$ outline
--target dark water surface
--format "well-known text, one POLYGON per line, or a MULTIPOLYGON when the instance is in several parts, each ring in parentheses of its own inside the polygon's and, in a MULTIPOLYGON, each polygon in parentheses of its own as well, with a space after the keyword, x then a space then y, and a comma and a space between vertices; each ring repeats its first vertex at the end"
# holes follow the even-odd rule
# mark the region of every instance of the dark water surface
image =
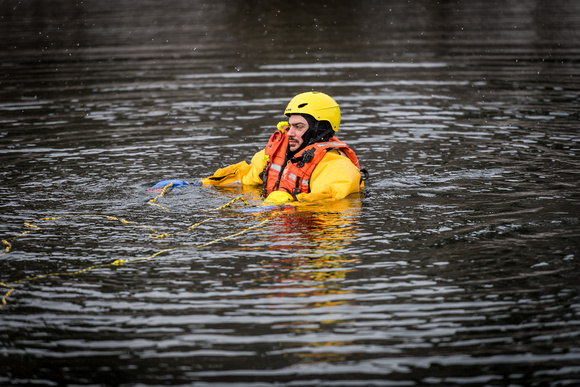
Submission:
POLYGON ((0 310, 0 385, 445 386, 561 386, 580 385, 580 3, 573 0, 537 1, 330 1, 324 2, 268 1, 62 1, 4 0, 0 2, 0 217, 0 237, 7 252, 0 256, 0 280, 6 304, 0 310), (160 198, 155 207, 147 187, 163 179, 197 180, 228 164, 247 159, 264 145, 292 95, 311 89, 327 92, 341 104, 343 116, 339 137, 353 147, 371 175, 365 194, 336 202, 268 213, 247 213, 241 200, 222 210, 213 210, 240 196, 255 205, 260 201, 258 189, 189 187, 160 198))

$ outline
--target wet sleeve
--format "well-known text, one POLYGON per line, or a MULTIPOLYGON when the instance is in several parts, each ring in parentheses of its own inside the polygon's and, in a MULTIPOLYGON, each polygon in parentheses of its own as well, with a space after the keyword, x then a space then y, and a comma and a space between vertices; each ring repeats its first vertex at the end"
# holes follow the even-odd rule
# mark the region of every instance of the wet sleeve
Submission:
POLYGON ((361 176, 360 172, 348 158, 335 152, 328 152, 325 156, 313 171, 310 184, 310 193, 300 194, 296 197, 301 201, 312 201, 324 199, 341 199, 360 190, 360 180, 361 176))
POLYGON ((258 185, 263 183, 259 175, 262 171, 266 162, 264 158, 264 149, 254 155, 249 166, 246 161, 239 162, 217 170, 212 176, 202 179, 202 183, 206 185, 224 186, 232 183, 239 182, 245 185, 258 185))
POLYGON ((249 170, 245 174, 240 177, 240 182, 244 185, 261 185, 263 181, 260 176, 266 164, 265 155, 265 149, 256 153, 252 158, 249 170))

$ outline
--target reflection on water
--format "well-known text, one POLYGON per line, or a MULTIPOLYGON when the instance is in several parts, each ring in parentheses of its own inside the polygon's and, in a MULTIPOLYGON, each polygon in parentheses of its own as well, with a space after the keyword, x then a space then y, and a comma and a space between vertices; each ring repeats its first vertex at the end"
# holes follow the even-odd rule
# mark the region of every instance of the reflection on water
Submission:
POLYGON ((0 133, 0 238, 4 240, 0 276, 6 305, 0 308, 1 385, 179 385, 525 385, 574 385, 580 383, 578 260, 580 233, 580 164, 579 5, 573 0, 504 2, 409 1, 328 2, 233 1, 51 2, 11 0, 1 2, 0 133), (161 179, 199 180, 221 166, 247 159, 264 145, 290 96, 309 89, 323 90, 338 99, 343 115, 339 137, 353 147, 371 175, 363 196, 264 213, 244 212, 241 200, 220 211, 213 210, 242 195, 252 205, 260 204, 259 187, 188 187, 162 196, 159 207, 148 204, 155 195, 146 189, 161 179))

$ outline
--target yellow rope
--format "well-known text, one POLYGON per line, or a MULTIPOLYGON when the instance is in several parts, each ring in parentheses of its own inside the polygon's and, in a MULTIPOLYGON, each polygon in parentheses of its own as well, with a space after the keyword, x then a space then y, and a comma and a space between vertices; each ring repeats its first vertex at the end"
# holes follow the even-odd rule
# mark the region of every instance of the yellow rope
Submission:
MULTIPOLYGON (((149 204, 160 207, 165 210, 169 210, 168 208, 164 207, 157 203, 158 200, 164 196, 167 192, 169 188, 173 187, 173 183, 170 183, 163 187, 161 192, 160 193, 160 194, 148 201, 148 205, 149 204)), ((228 203, 224 205, 214 209, 206 210, 207 211, 215 211, 224 209, 229 207, 239 200, 243 201, 246 206, 249 206, 248 202, 242 197, 241 196, 235 198, 228 203)))
POLYGON ((209 211, 216 211, 224 209, 229 207, 239 200, 243 201, 246 206, 249 206, 248 202, 242 197, 241 196, 235 198, 228 203, 222 206, 211 210, 206 210, 209 211))
POLYGON ((39 222, 59 220, 70 218, 95 217, 118 221, 124 224, 129 225, 133 225, 145 228, 151 231, 150 238, 157 238, 152 235, 159 233, 156 230, 149 226, 128 221, 122 218, 115 217, 115 216, 95 214, 80 214, 76 215, 66 215, 55 217, 47 217, 34 220, 30 222, 25 222, 24 225, 29 229, 14 237, 10 238, 6 240, 1 241, 7 246, 5 250, 0 256, 7 254, 11 250, 12 246, 9 241, 12 241, 22 237, 32 232, 37 231, 41 229, 40 227, 34 224, 39 222))
POLYGON ((15 288, 8 285, 4 283, 0 282, 0 285, 5 287, 9 289, 9 291, 3 296, 2 301, 2 306, 0 306, 0 308, 6 305, 6 298, 10 296, 10 295, 15 289, 15 288))
MULTIPOLYGON (((139 226, 149 229, 152 233, 148 236, 153 239, 162 239, 167 237, 184 233, 190 231, 203 223, 216 218, 210 218, 188 227, 186 230, 172 233, 159 234, 156 230, 149 226, 128 221, 122 218, 118 218, 114 216, 95 214, 81 214, 79 215, 66 215, 55 217, 47 217, 34 220, 30 222, 25 222, 24 226, 29 229, 14 237, 1 240, 2 243, 6 246, 5 251, 0 254, 2 256, 8 253, 12 248, 10 241, 15 240, 35 231, 40 230, 40 227, 34 224, 40 222, 54 220, 59 220, 67 218, 88 217, 98 217, 118 221, 124 224, 139 226)), ((216 211, 225 209, 232 206, 237 201, 243 201, 246 206, 250 205, 242 196, 235 198, 226 204, 217 208, 208 210, 206 211, 216 211)), ((173 182, 164 187, 161 193, 157 196, 149 201, 148 203, 159 207, 166 210, 170 210, 156 203, 158 199, 164 196, 169 188, 173 186, 173 182)))
POLYGON ((24 226, 28 228, 31 228, 31 230, 27 230, 16 236, 11 238, 2 240, 2 241, 6 246, 5 250, 0 256, 7 254, 10 251, 12 247, 11 243, 8 241, 13 240, 25 236, 25 235, 34 231, 40 229, 39 227, 30 223, 26 222, 25 221, 24 226))
MULTIPOLYGON (((250 230, 260 227, 271 219, 275 214, 254 225, 240 231, 193 247, 181 247, 165 249, 159 251, 147 257, 136 258, 132 259, 119 259, 109 263, 90 266, 73 272, 55 273, 50 273, 22 279, 6 283, 0 282, 0 285, 10 290, 2 297, 2 302, 0 308, 6 305, 6 299, 13 293, 15 289, 12 285, 18 284, 24 282, 55 276, 67 276, 80 274, 91 270, 114 266, 120 266, 127 263, 147 260, 152 259, 164 253, 175 250, 193 248, 202 248, 218 242, 233 238, 243 234, 250 230)), ((133 225, 148 229, 150 231, 149 238, 156 239, 162 239, 191 231, 200 225, 217 217, 212 217, 191 225, 185 230, 172 233, 165 233, 161 234, 156 230, 149 226, 128 221, 124 219, 109 215, 91 214, 82 214, 78 215, 66 215, 54 217, 46 217, 23 223, 27 230, 16 236, 11 238, 1 240, 6 247, 4 252, 0 256, 7 254, 12 248, 12 244, 8 241, 13 241, 30 233, 41 229, 42 228, 34 223, 58 220, 69 218, 95 217, 118 221, 126 225, 133 225)), ((169 209, 158 204, 157 201, 167 193, 168 189, 172 187, 174 183, 170 183, 162 189, 161 193, 154 198, 149 200, 148 204, 154 205, 166 210, 169 209)), ((238 201, 242 201, 247 206, 250 204, 242 197, 236 197, 225 205, 206 211, 216 211, 228 208, 238 201)))
POLYGON ((171 236, 178 235, 184 233, 185 233, 194 229, 198 226, 210 220, 216 219, 217 218, 213 217, 204 220, 198 223, 194 224, 190 226, 185 230, 174 233, 166 233, 153 236, 153 234, 150 234, 149 237, 155 239, 162 239, 171 236))
MULTIPOLYGON (((18 284, 24 282, 46 278, 56 276, 66 276, 77 275, 91 270, 114 266, 120 266, 129 263, 153 259, 162 254, 168 252, 183 249, 202 248, 218 242, 233 238, 241 235, 249 231, 260 227, 266 223, 276 215, 271 215, 266 219, 254 225, 235 233, 192 247, 180 247, 164 249, 157 252, 149 256, 145 257, 129 259, 118 259, 110 263, 90 266, 73 272, 58 272, 40 275, 13 281, 8 283, 0 282, 0 285, 10 290, 2 297, 2 304, 0 308, 6 305, 6 300, 15 289, 12 285, 18 284)), ((189 227, 188 229, 196 227, 207 220, 205 220, 189 227)))
POLYGON ((220 238, 211 241, 197 246, 194 248, 201 248, 222 241, 233 238, 242 234, 250 230, 261 227, 262 225, 266 223, 276 215, 271 215, 266 219, 260 222, 253 226, 247 228, 237 233, 233 234, 220 238))
POLYGON ((165 210, 170 210, 167 208, 162 206, 157 203, 157 200, 165 195, 166 191, 173 186, 173 183, 169 183, 168 185, 164 186, 160 194, 152 199, 148 201, 148 205, 149 204, 160 207, 161 208, 165 210))

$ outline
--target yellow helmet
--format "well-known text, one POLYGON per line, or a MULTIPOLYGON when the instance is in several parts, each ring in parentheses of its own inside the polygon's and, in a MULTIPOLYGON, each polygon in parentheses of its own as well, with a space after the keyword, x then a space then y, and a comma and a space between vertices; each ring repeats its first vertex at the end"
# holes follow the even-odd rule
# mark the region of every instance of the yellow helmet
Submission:
POLYGON ((318 121, 328 121, 335 133, 337 132, 339 127, 341 116, 339 106, 336 101, 326 94, 319 92, 313 91, 299 94, 292 99, 287 106, 284 114, 289 117, 294 114, 308 114, 315 118, 318 121))

